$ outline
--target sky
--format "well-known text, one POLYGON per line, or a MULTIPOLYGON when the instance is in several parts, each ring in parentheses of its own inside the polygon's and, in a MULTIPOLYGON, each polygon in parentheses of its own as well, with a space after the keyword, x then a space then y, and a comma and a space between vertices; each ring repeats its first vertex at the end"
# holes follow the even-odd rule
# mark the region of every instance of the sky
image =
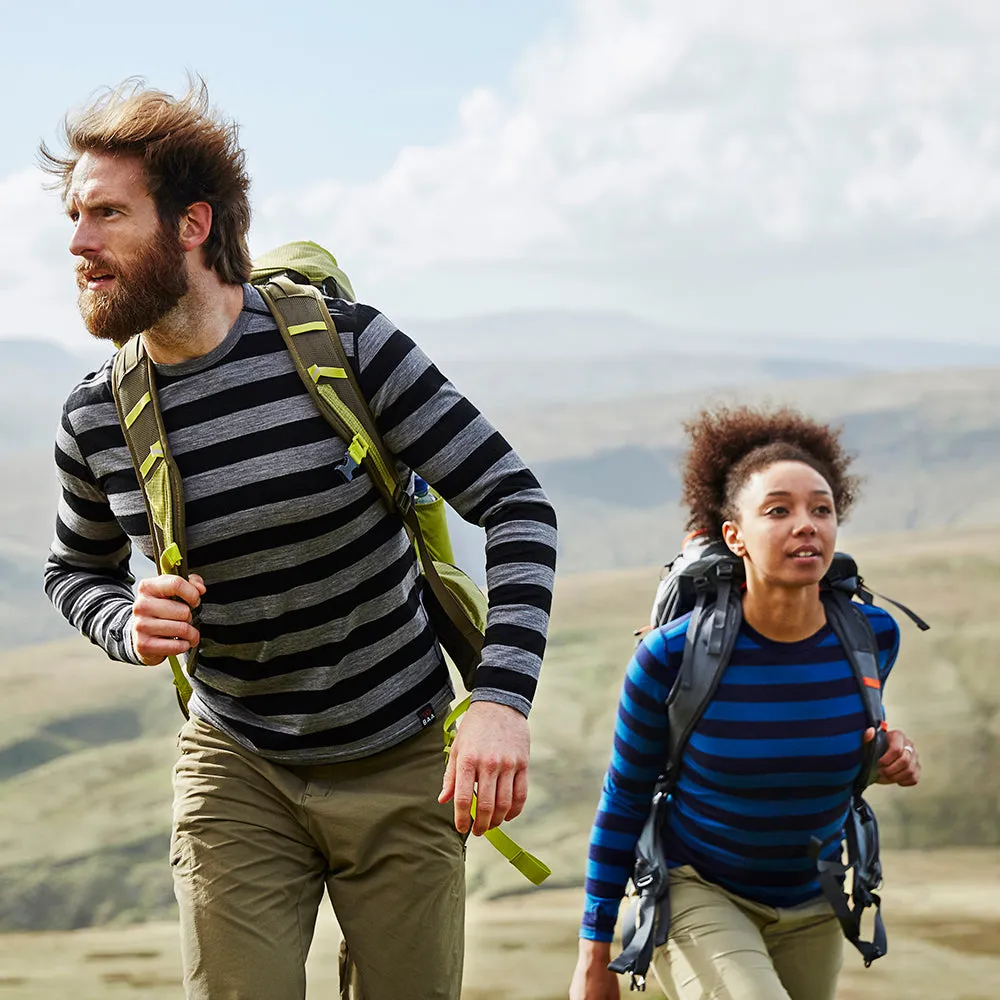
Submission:
POLYGON ((1000 246, 1000 6, 993 0, 698 0, 509 0, 504 4, 370 0, 363 4, 304 0, 289 8, 256 2, 200 4, 179 0, 146 16, 119 0, 97 6, 63 0, 35 6, 0 0, 6 140, 0 149, 0 337, 26 336, 79 345, 87 336, 76 313, 66 220, 34 163, 38 141, 58 144, 58 122, 100 88, 135 74, 172 93, 184 88, 186 71, 201 73, 221 114, 239 121, 253 181, 252 251, 301 237, 325 244, 338 256, 359 295, 402 323, 530 310, 600 311, 638 317, 710 342, 712 335, 845 340, 886 337, 1000 344, 1000 282, 994 278, 1000 246))

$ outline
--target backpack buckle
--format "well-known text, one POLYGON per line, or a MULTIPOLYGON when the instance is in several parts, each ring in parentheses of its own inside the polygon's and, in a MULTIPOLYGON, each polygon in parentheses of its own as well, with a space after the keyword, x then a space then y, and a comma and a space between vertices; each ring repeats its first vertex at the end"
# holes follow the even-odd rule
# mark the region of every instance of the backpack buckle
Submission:
POLYGON ((393 501, 399 511, 404 517, 409 514, 414 505, 414 498, 403 485, 398 485, 394 492, 393 501))

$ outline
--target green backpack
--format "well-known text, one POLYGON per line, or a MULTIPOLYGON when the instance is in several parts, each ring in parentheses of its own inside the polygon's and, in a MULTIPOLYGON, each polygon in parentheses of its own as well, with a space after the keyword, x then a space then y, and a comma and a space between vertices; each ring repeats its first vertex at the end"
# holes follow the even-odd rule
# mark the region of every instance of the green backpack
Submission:
MULTIPOLYGON (((425 605, 440 643, 457 668, 467 689, 471 691, 481 656, 486 624, 487 600, 481 589, 455 564, 443 499, 431 490, 430 499, 416 503, 409 489, 409 474, 403 474, 383 442, 348 361, 322 294, 355 301, 351 283, 331 253, 314 243, 303 241, 280 246, 256 260, 250 279, 270 309, 300 376, 323 417, 348 445, 349 468, 363 466, 389 510, 399 517, 415 547, 425 582, 425 605)), ((156 562, 160 573, 188 576, 181 477, 170 453, 157 395, 154 370, 138 334, 120 347, 114 362, 112 389, 121 424, 145 502, 156 562)), ((497 828, 484 834, 499 851, 532 882, 539 884, 551 873, 545 865, 519 847, 497 828)), ((187 675, 178 657, 169 657, 179 703, 186 717, 197 652, 195 648, 187 656, 187 675)), ((446 753, 454 738, 456 721, 471 702, 467 697, 446 719, 446 753)))

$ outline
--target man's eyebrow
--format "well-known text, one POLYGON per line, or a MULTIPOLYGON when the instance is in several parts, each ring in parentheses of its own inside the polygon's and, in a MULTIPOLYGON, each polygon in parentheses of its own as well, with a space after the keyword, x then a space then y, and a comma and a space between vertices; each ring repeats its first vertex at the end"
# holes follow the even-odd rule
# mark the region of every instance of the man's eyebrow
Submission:
POLYGON ((107 208, 112 208, 116 210, 123 210, 124 204, 109 196, 101 195, 96 195, 91 199, 81 198, 79 192, 68 194, 65 200, 66 212, 71 211, 75 205, 80 204, 88 210, 99 210, 107 208))

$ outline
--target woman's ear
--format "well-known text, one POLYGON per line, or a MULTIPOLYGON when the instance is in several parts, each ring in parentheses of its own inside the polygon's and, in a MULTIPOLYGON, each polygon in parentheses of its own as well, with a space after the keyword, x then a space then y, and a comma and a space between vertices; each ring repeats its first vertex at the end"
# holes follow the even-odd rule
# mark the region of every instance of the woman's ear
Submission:
POLYGON ((723 538, 727 546, 733 554, 742 559, 746 554, 746 548, 739 525, 735 521, 729 520, 722 524, 722 532, 723 538))

